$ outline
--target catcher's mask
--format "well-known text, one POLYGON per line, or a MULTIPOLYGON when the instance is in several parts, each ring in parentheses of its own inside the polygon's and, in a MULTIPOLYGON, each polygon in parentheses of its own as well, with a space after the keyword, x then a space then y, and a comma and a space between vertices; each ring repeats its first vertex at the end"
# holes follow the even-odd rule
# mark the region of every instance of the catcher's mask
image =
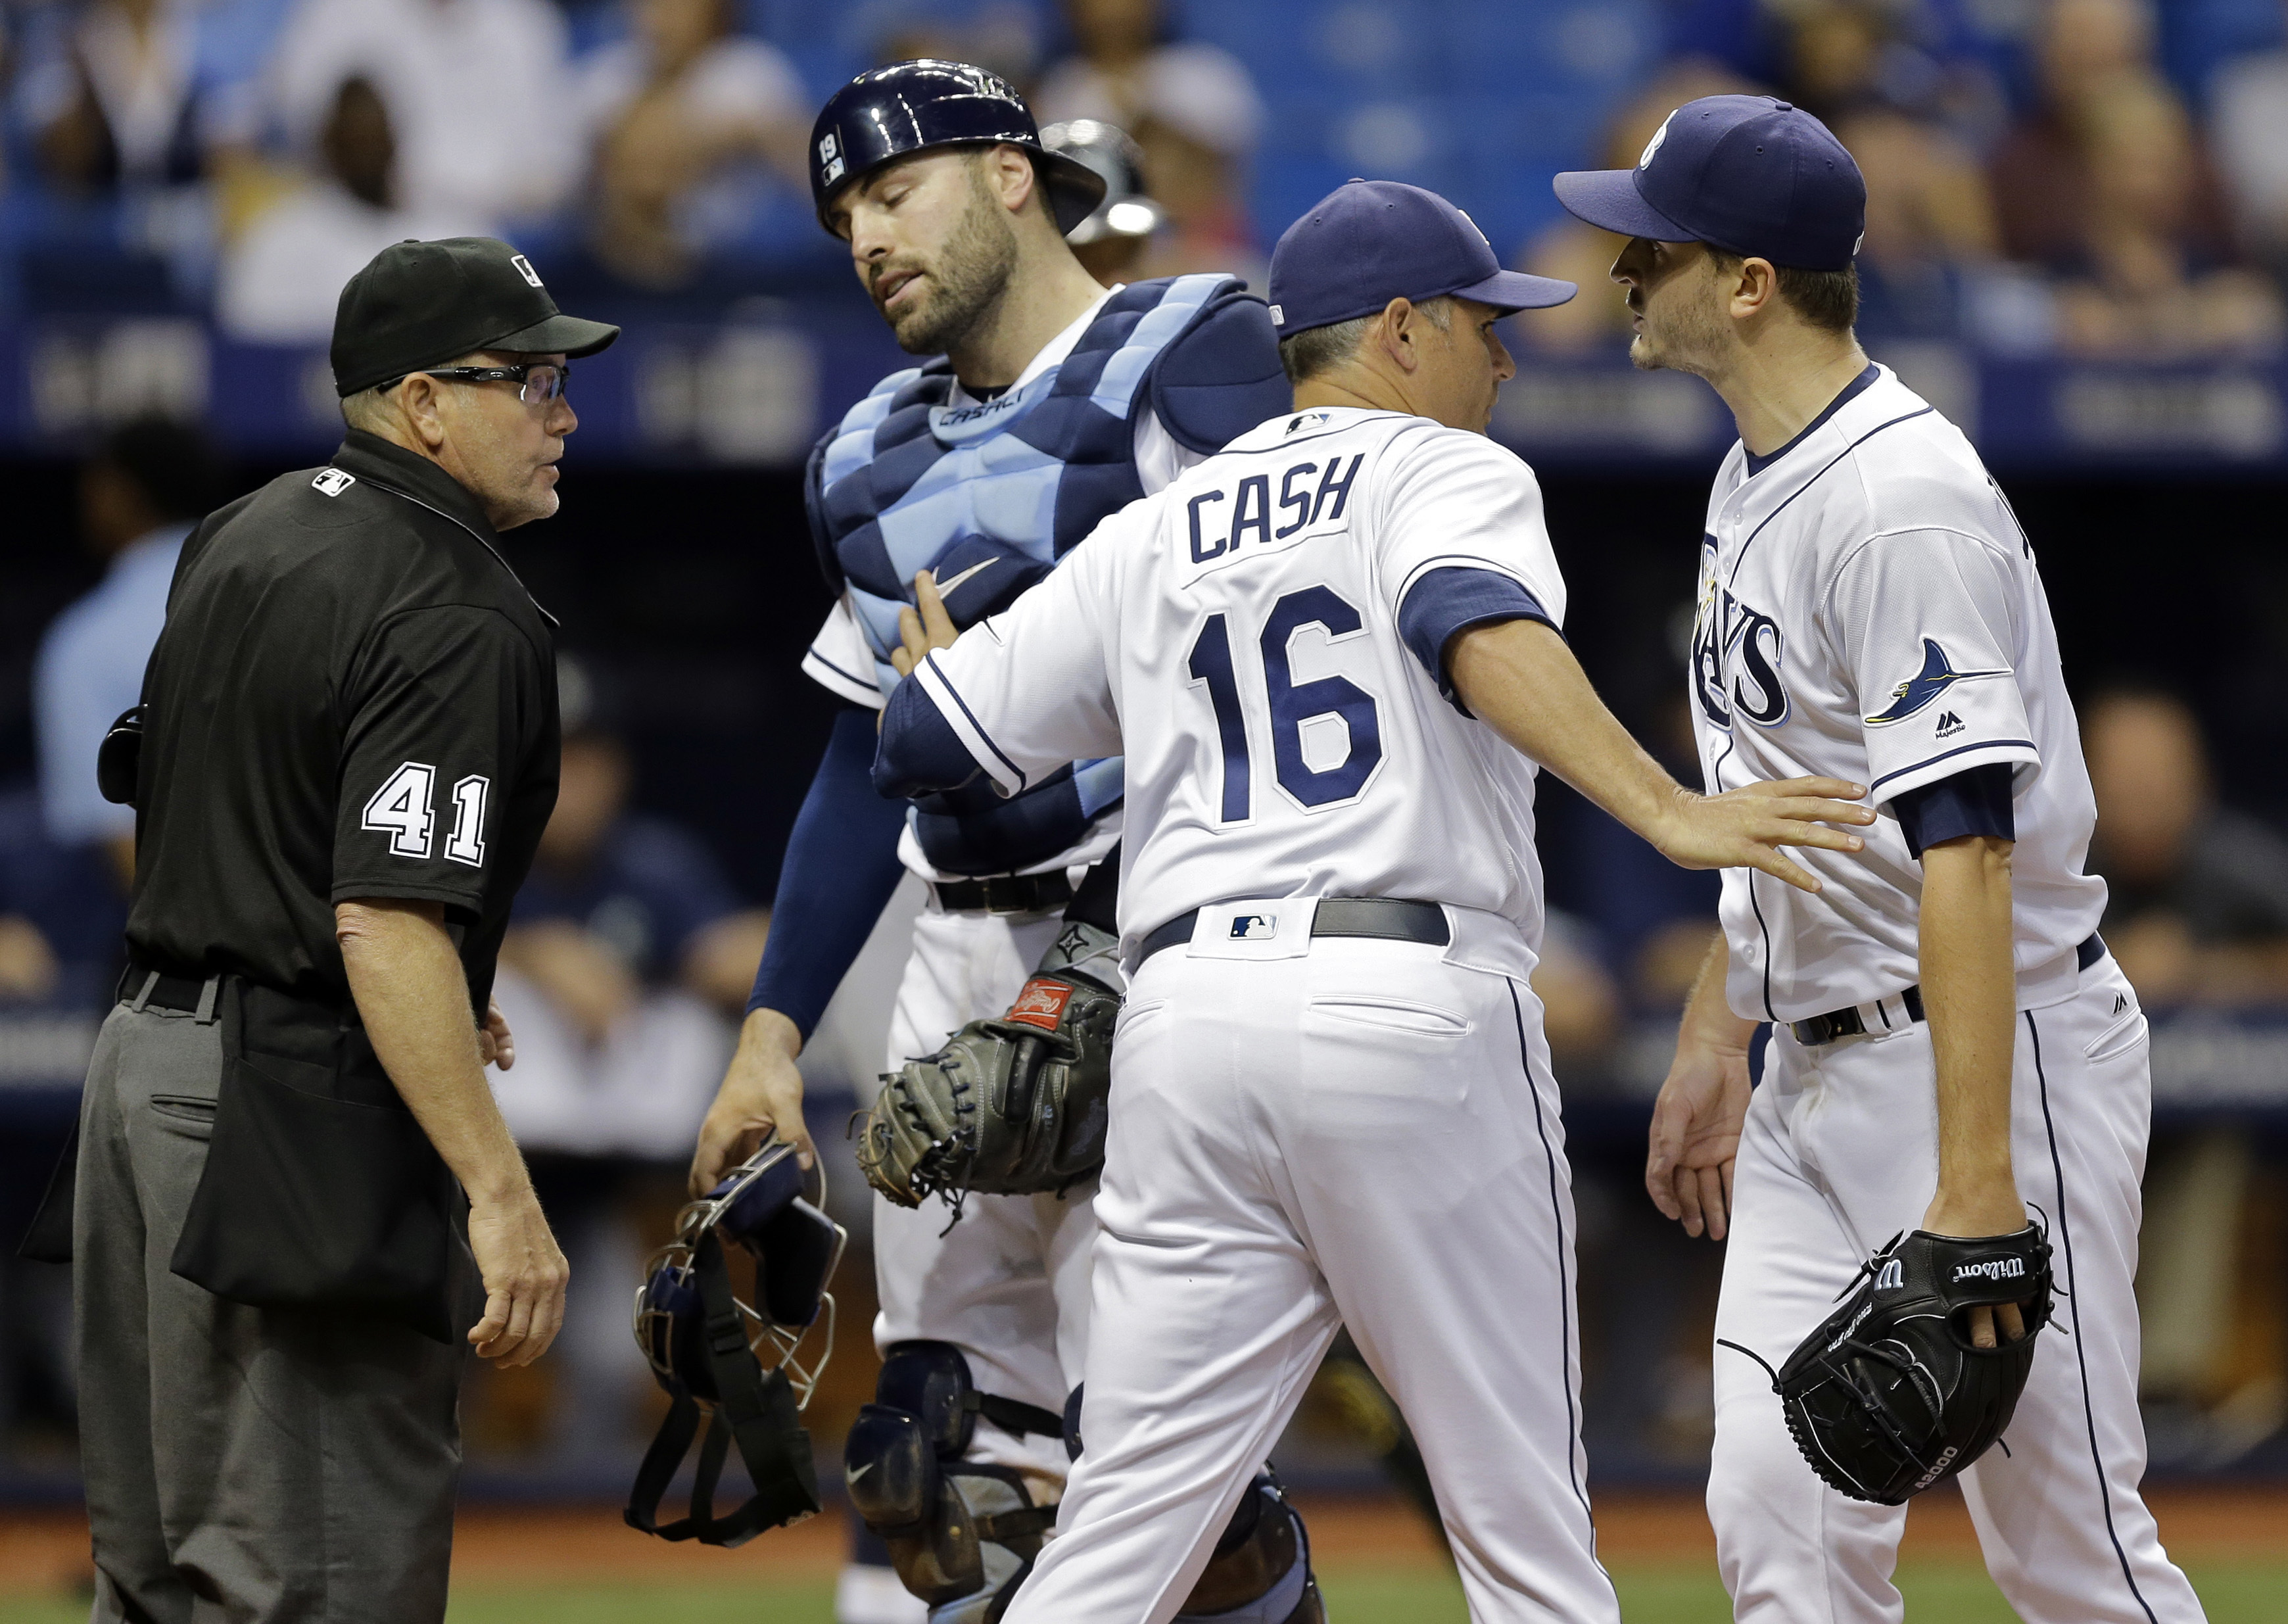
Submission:
POLYGON ((672 1405, 642 1463, 624 1515, 631 1526, 665 1539, 731 1547, 821 1509, 810 1444, 798 1421, 831 1354, 836 1305, 825 1289, 847 1240, 845 1230, 824 1214, 822 1171, 817 1206, 804 1196, 804 1177, 792 1146, 773 1142, 725 1177, 706 1198, 686 1206, 679 1216, 677 1238, 655 1255, 635 1300, 634 1334, 672 1405), (703 1413, 706 1420, 687 1517, 663 1526, 655 1520, 659 1503, 698 1433, 703 1413), (755 1492, 735 1511, 718 1518, 712 1500, 722 1464, 735 1441, 755 1492), (733 1283, 729 1249, 752 1260, 752 1302, 741 1300, 733 1283), (821 1327, 814 1349, 805 1349, 814 1327, 821 1327))

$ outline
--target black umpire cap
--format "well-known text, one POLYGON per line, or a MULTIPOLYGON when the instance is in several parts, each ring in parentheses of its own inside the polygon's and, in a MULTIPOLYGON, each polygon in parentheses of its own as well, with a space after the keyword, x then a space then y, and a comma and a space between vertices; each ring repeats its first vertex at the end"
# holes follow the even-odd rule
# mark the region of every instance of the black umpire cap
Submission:
POLYGON ((527 258, 506 243, 489 237, 457 237, 428 242, 409 239, 385 249, 346 284, 338 302, 330 355, 338 396, 346 397, 358 391, 482 350, 584 356, 601 351, 617 338, 619 327, 562 314, 527 258))

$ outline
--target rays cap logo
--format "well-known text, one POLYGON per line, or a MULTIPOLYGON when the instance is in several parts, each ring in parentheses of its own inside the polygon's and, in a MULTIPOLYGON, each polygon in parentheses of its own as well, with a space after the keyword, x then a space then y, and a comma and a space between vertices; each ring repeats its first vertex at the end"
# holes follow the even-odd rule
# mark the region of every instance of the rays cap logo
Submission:
POLYGON ((1649 165, 1665 140, 1670 124, 1676 115, 1673 112, 1662 123, 1647 143, 1641 155, 1637 167, 1641 170, 1649 165))
POLYGON ((1561 172, 1552 182, 1560 203, 1577 218, 1627 237, 1672 243, 1704 242, 1738 256, 1763 258, 1776 266, 1831 272, 1849 267, 1864 231, 1865 180, 1853 157, 1819 119, 1785 101, 1760 94, 1700 98, 1676 109, 1647 145, 1635 169, 1561 172))
POLYGON ((1934 639, 1922 639, 1924 658, 1920 671, 1894 689, 1889 707, 1863 719, 1867 726, 1885 726, 1902 721, 1923 710, 1948 689, 1961 681, 2002 677, 2011 674, 2007 668, 1957 671, 1943 649, 1934 639))

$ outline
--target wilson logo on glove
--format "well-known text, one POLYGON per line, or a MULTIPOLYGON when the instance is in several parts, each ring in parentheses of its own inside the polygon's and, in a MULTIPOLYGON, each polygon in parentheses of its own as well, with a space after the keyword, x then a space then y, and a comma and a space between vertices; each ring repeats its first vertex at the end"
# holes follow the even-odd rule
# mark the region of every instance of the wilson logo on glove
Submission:
POLYGON ((1008 1021, 1031 1025, 1045 1031, 1055 1032, 1076 989, 1071 983, 1037 976, 1026 983, 1005 1015, 1008 1021))
POLYGON ((1726 1338, 1718 1342, 1755 1359, 1770 1375, 1797 1448, 1815 1473, 1831 1487, 1855 1500, 1896 1506, 1976 1461, 2008 1426, 2031 1365, 2038 1334, 2051 1318, 2051 1251, 2042 1230, 2032 1226, 2011 1235, 1964 1239, 1917 1231, 1896 1237, 1866 1262, 1828 1320, 1807 1335, 1776 1372, 1760 1354, 1726 1338), (1982 1348, 1974 1341, 1971 1310, 2017 1304, 2023 1334, 1982 1348))

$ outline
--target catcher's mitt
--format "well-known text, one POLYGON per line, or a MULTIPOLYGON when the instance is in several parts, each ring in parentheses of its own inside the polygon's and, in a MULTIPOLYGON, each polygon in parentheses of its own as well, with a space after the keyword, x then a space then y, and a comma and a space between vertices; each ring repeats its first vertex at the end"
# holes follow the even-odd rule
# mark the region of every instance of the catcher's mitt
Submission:
POLYGON ((1113 937, 1092 926, 1069 922, 1060 940, 1003 1016, 972 1022, 938 1052, 885 1075, 876 1103, 862 1115, 856 1158, 870 1183, 896 1205, 916 1208, 928 1194, 941 1194, 957 1208, 966 1192, 1027 1194, 1059 1191, 1093 1173, 1102 1163, 1107 1121, 1111 1038, 1122 999, 1105 981, 1077 967, 1085 963, 1110 979, 1113 937))
MULTIPOLYGON (((2031 1225, 2012 1235, 1964 1240, 1917 1230, 1895 1239, 1870 1260, 1836 1311, 1797 1348, 1774 1377, 1791 1436, 1809 1464, 1831 1487, 1855 1500, 1895 1506, 1974 1462, 2006 1428, 2030 1370, 2037 1333, 2049 1321, 2052 1305, 2051 1250, 2041 1230, 2031 1225), (2025 1334, 1988 1349, 1974 1346, 1966 1323, 1972 1306, 2021 1303, 2025 1334)), ((1724 1343, 1764 1363, 1752 1350, 1724 1343)))

